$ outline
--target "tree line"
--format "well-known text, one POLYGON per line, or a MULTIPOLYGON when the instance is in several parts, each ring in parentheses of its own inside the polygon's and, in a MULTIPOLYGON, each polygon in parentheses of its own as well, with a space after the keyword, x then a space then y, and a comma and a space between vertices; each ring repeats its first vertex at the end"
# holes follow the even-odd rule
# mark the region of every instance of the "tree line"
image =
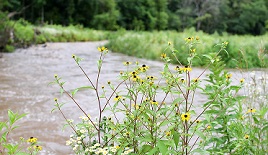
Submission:
POLYGON ((75 24, 73 25, 79 24, 85 27, 102 30, 116 30, 120 29, 133 30, 144 30, 148 31, 155 30, 172 30, 183 31, 184 29, 194 27, 197 31, 201 30, 208 33, 217 33, 227 32, 233 34, 248 34, 257 35, 264 34, 268 27, 268 0, 0 0, 0 18, 7 18, 16 20, 22 18, 34 24, 41 24, 45 23, 66 25, 75 24))

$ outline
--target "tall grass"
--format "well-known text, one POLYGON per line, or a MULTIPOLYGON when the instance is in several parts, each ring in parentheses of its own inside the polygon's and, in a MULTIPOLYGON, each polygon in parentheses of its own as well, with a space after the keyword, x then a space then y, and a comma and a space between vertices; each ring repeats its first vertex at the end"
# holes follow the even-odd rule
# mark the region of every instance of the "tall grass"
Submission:
MULTIPOLYGON (((242 68, 267 67, 262 65, 262 64, 257 56, 266 57, 268 46, 268 34, 261 36, 254 36, 246 35, 242 36, 234 35, 229 35, 225 33, 221 35, 216 33, 211 35, 206 34, 201 31, 197 32, 193 29, 188 29, 183 32, 167 31, 140 32, 126 31, 119 31, 115 33, 110 37, 109 42, 107 46, 113 51, 123 53, 129 55, 151 59, 160 60, 160 55, 165 49, 168 42, 171 42, 172 46, 178 51, 177 56, 183 64, 187 64, 188 53, 184 51, 188 51, 185 41, 180 38, 196 37, 197 36, 201 38, 202 42, 198 46, 197 52, 202 55, 203 54, 207 54, 219 50, 215 46, 220 43, 224 41, 230 42, 227 48, 228 53, 223 51, 220 55, 229 68, 236 68, 234 67, 242 68)), ((202 56, 199 59, 193 62, 193 66, 203 66, 206 64, 202 56)))

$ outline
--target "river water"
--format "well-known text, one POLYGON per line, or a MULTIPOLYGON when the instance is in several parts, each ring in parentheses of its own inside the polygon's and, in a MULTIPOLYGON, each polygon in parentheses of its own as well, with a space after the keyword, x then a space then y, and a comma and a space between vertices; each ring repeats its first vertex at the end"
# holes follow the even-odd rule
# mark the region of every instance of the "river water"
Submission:
MULTIPOLYGON (((4 53, 2 58, 0 58, 0 121, 7 120, 7 110, 10 109, 15 112, 22 113, 27 113, 27 116, 17 123, 20 127, 10 135, 12 140, 17 141, 21 136, 27 139, 30 137, 37 137, 43 148, 42 154, 55 154, 60 155, 71 154, 73 150, 64 144, 71 134, 71 130, 63 130, 64 120, 58 111, 51 113, 51 111, 54 107, 54 98, 57 97, 61 101, 67 98, 60 95, 58 85, 47 85, 54 80, 54 74, 58 74, 58 76, 63 78, 66 83, 66 89, 70 90, 80 86, 88 85, 88 81, 79 69, 72 58, 72 53, 85 59, 81 64, 90 76, 94 78, 97 72, 97 67, 96 62, 100 55, 96 47, 104 45, 106 41, 98 42, 70 43, 48 43, 45 47, 41 45, 33 46, 27 49, 19 49, 12 53, 4 53)), ((138 61, 142 64, 148 65, 152 74, 158 74, 162 69, 163 63, 161 62, 139 59, 116 53, 109 53, 105 58, 100 84, 105 85, 107 81, 115 82, 119 73, 126 69, 122 62, 129 61, 133 62, 138 61)), ((90 98, 94 95, 90 93, 86 95, 82 94, 77 96, 82 106, 86 112, 93 116, 97 115, 97 110, 94 105, 94 101, 90 98)), ((68 118, 78 118, 82 113, 78 110, 74 104, 68 103, 62 108, 68 118)), ((196 78, 204 69, 194 68, 193 72, 196 78)), ((239 81, 241 74, 238 72, 234 72, 236 79, 234 80, 239 81)), ((201 102, 206 99, 197 96, 197 102, 201 102)))

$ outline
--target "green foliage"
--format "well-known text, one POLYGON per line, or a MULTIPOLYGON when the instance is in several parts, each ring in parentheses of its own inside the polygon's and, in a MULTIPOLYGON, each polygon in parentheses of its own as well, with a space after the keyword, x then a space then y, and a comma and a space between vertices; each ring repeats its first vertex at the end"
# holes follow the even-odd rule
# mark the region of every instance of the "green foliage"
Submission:
POLYGON ((0 146, 1 154, 18 155, 30 155, 28 154, 36 155, 42 148, 41 146, 37 146, 37 138, 31 138, 26 141, 22 136, 20 139, 21 140, 15 140, 15 143, 10 137, 10 135, 14 132, 16 131, 14 130, 20 126, 15 126, 15 122, 16 123, 21 119, 27 115, 25 114, 21 114, 15 113, 10 110, 8 110, 8 121, 2 122, 0 122, 0 135, 1 133, 0 142, 0 146), (25 148, 25 143, 29 141, 30 145, 28 148, 25 148))
POLYGON ((11 45, 6 45, 4 51, 8 52, 12 52, 15 51, 15 47, 11 45))
MULTIPOLYGON (((228 55, 225 51, 220 53, 221 58, 225 63, 227 68, 236 68, 234 67, 242 68, 265 67, 263 64, 267 64, 267 59, 259 60, 260 54, 263 59, 267 55, 267 48, 264 46, 268 44, 267 39, 267 35, 259 36, 256 37, 252 36, 244 36, 230 35, 224 34, 222 37, 217 34, 209 35, 202 32, 201 31, 197 32, 192 28, 180 33, 172 31, 148 32, 142 32, 120 31, 113 33, 113 37, 109 37, 109 42, 107 45, 112 51, 149 59, 153 59, 160 60, 159 54, 165 50, 168 40, 173 44, 171 46, 177 50, 176 54, 179 60, 183 64, 187 64, 187 53, 189 52, 186 45, 184 45, 183 41, 178 36, 185 38, 194 36, 198 36, 202 38, 202 42, 196 46, 197 50, 195 51, 200 55, 207 54, 219 49, 219 46, 214 46, 225 40, 231 43, 227 47, 228 55)), ((207 63, 201 58, 193 60, 193 66, 203 66, 207 63)), ((176 64, 176 59, 171 62, 176 64)))
MULTIPOLYGON (((201 42, 199 37, 188 37, 183 42, 186 52, 184 53, 186 57, 185 65, 181 63, 177 55, 180 51, 168 44, 161 55, 159 55, 164 63, 163 68, 160 72, 161 75, 151 75, 150 71, 150 67, 145 64, 134 63, 129 61, 122 63, 126 66, 126 70, 119 73, 119 81, 114 83, 107 81, 106 85, 100 86, 102 65, 105 63, 104 59, 109 50, 105 47, 98 47, 100 54, 99 60, 97 61, 98 71, 96 79, 90 78, 83 68, 80 63, 82 59, 74 55, 72 57, 81 71, 88 80, 89 86, 80 87, 70 92, 65 89, 66 85, 62 78, 55 75, 55 81, 51 83, 57 84, 60 87, 61 93, 65 93, 80 110, 82 116, 78 122, 67 118, 62 108, 63 104, 57 99, 55 99, 55 109, 59 110, 65 119, 67 124, 73 131, 73 132, 66 144, 70 146, 76 154, 105 154, 109 153, 114 154, 191 154, 195 153, 206 154, 265 154, 267 150, 267 141, 268 133, 267 116, 268 108, 264 103, 268 100, 267 95, 264 95, 265 100, 260 100, 259 107, 253 105, 251 99, 256 100, 250 96, 242 96, 238 95, 245 83, 245 79, 241 79, 237 84, 232 83, 234 79, 231 74, 224 70, 225 64, 221 59, 220 53, 226 53, 228 56, 227 48, 229 43, 227 41, 214 45, 218 52, 212 52, 201 56, 197 51, 198 47, 201 42), (91 117, 80 105, 75 95, 82 89, 89 89, 96 94, 92 100, 98 110, 98 115, 91 117), (201 74, 193 76, 194 69, 192 67, 194 60, 201 58, 207 61, 207 66, 201 74), (201 91, 208 98, 203 103, 195 104, 195 96, 197 91, 201 91), (179 65, 175 67, 170 63, 173 56, 179 65), (207 69, 210 70, 204 82, 200 77, 205 74, 207 69)), ((267 85, 263 79, 264 91, 267 85)), ((256 86, 257 82, 256 79, 252 78, 256 86)), ((255 90, 260 89, 255 87, 249 86, 255 90)))

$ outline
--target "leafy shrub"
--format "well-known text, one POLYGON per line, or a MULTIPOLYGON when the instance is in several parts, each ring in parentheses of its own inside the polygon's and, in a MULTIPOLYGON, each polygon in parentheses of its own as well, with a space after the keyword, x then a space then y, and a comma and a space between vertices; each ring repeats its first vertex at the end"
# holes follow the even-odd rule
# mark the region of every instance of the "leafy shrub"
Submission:
MULTIPOLYGON (((56 84, 60 87, 60 91, 68 96, 80 110, 82 115, 79 121, 75 121, 67 118, 62 108, 65 102, 62 102, 55 98, 55 110, 59 110, 65 119, 67 124, 74 132, 66 142, 74 151, 77 154, 180 154, 263 154, 267 153, 268 135, 268 127, 266 115, 268 108, 264 107, 257 108, 252 105, 246 108, 243 103, 245 98, 237 93, 243 88, 245 79, 240 79, 237 85, 232 83, 232 74, 224 70, 225 64, 219 55, 220 53, 225 52, 228 42, 224 42, 216 45, 220 50, 200 56, 196 47, 201 43, 199 37, 186 37, 184 43, 186 47, 186 52, 180 51, 174 48, 172 43, 168 41, 168 45, 160 57, 165 63, 159 77, 151 75, 150 71, 150 66, 136 62, 123 62, 127 69, 119 73, 119 82, 114 84, 107 80, 107 85, 103 86, 99 84, 103 62, 108 50, 106 47, 99 47, 100 57, 97 62, 98 70, 96 79, 91 79, 81 65, 82 58, 75 55, 71 56, 90 84, 77 88, 72 91, 67 91, 65 83, 58 75, 55 75, 55 81, 51 84, 56 84), (88 89, 95 93, 96 106, 99 112, 96 117, 90 117, 80 105, 75 95, 83 89, 88 89), (196 77, 192 76, 194 59, 200 57, 206 59, 208 64, 202 73, 196 77), (201 107, 195 103, 195 93, 200 91, 207 96, 207 100, 201 103, 201 107), (176 54, 183 52, 187 58, 184 66, 180 61, 176 54), (171 64, 171 57, 166 55, 172 56, 179 65, 174 68, 171 64), (210 72, 205 80, 200 78, 209 68, 210 72)), ((248 99, 246 102, 251 103, 248 99)))

